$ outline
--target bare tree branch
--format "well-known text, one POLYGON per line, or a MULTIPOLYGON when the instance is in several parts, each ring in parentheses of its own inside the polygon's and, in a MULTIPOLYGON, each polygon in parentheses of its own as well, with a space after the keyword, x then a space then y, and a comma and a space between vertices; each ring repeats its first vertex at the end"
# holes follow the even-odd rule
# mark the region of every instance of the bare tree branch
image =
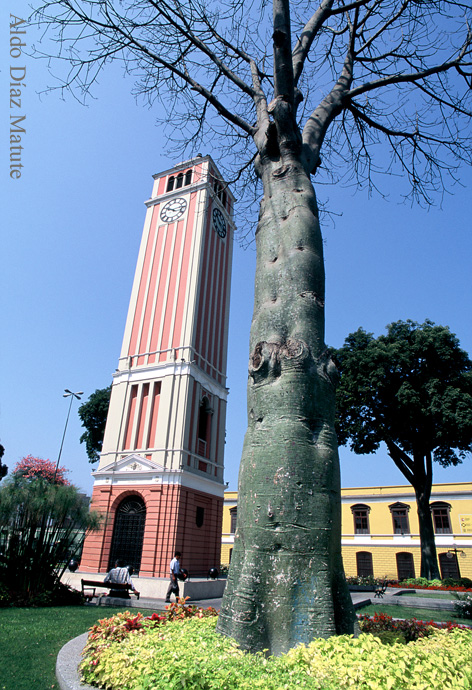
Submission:
POLYGON ((460 55, 456 59, 435 66, 430 68, 406 74, 397 74, 382 78, 375 81, 365 83, 353 89, 349 93, 349 98, 355 98, 364 93, 391 85, 406 83, 414 83, 418 81, 423 80, 430 76, 439 74, 455 68, 459 66, 461 59, 471 45, 472 35, 469 34, 460 55))
POLYGON ((60 50, 37 50, 57 64, 68 63, 71 68, 60 76, 59 87, 89 96, 98 76, 110 61, 121 61, 126 72, 136 77, 136 94, 166 102, 166 111, 173 122, 187 118, 181 150, 222 129, 215 119, 215 112, 228 124, 224 135, 230 138, 235 163, 242 154, 241 166, 255 154, 248 149, 248 136, 258 151, 287 157, 302 149, 304 165, 319 178, 341 172, 361 184, 382 172, 408 174, 413 196, 418 194, 430 203, 433 194, 445 181, 444 174, 453 178, 459 162, 472 159, 470 142, 471 84, 471 37, 464 14, 470 16, 471 10, 457 0, 447 0, 439 6, 407 0, 361 0, 345 3, 341 0, 321 0, 315 11, 304 17, 305 6, 293 0, 274 0, 272 18, 268 6, 238 0, 228 0, 229 5, 218 5, 208 0, 49 0, 35 12, 60 50), (390 162, 376 165, 370 152, 373 142, 390 148, 390 162), (464 30, 464 40, 454 45, 464 30), (180 103, 189 111, 184 117, 180 103), (296 114, 301 102, 304 110, 296 114))

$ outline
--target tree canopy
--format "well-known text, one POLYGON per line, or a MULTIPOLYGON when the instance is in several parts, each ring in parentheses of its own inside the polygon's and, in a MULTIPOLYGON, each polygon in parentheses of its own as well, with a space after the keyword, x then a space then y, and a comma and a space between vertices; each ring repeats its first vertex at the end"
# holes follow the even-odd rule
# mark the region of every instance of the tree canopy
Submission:
POLYGON ((471 53, 470 6, 460 0, 324 0, 314 3, 297 0, 275 0, 271 3, 239 0, 218 3, 206 0, 49 0, 38 7, 37 18, 49 28, 48 36, 58 44, 53 49, 37 46, 37 55, 43 54, 52 62, 62 90, 71 89, 78 98, 85 98, 95 87, 101 70, 109 63, 118 61, 135 79, 135 93, 151 103, 162 104, 169 139, 185 150, 213 142, 224 147, 226 165, 231 160, 244 181, 254 155, 274 157, 298 150, 308 173, 323 171, 330 177, 373 187, 379 183, 378 173, 396 174, 408 181, 411 195, 429 202, 462 162, 471 163, 470 117, 471 113, 471 53))
POLYGON ((50 461, 49 459, 45 460, 41 458, 35 457, 30 454, 22 459, 16 464, 12 474, 17 477, 22 477, 27 480, 42 479, 49 483, 67 486, 70 483, 65 476, 68 471, 64 466, 56 468, 56 464, 50 461))
POLYGON ((458 339, 447 327, 436 325, 428 320, 421 324, 409 320, 392 323, 387 328, 387 334, 376 337, 361 328, 347 337, 343 346, 334 352, 341 376, 336 394, 337 414, 336 427, 339 443, 350 447, 357 454, 374 453, 383 441, 386 445, 390 456, 410 484, 415 488, 420 516, 420 535, 422 539, 422 572, 429 570, 427 578, 436 567, 432 523, 428 532, 429 500, 433 477, 433 460, 445 467, 459 464, 472 449, 472 362, 466 352, 460 348, 458 339), (424 555, 427 547, 430 556, 424 555))
POLYGON ((98 462, 103 440, 108 410, 111 391, 111 386, 101 389, 97 389, 94 393, 90 395, 89 399, 79 407, 78 412, 82 425, 87 430, 80 436, 80 442, 86 444, 86 451, 90 463, 98 462))

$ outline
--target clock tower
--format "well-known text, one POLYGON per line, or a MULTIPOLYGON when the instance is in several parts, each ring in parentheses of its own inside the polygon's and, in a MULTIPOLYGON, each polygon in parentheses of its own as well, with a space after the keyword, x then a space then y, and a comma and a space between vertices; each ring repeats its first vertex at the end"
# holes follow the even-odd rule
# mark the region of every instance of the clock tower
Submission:
POLYGON ((220 560, 226 405, 227 398, 226 369, 233 230, 233 198, 210 156, 199 156, 154 176, 152 195, 146 203, 147 211, 118 367, 113 376, 112 390, 100 462, 95 473, 91 508, 104 516, 101 530, 86 536, 80 569, 86 572, 106 572, 120 557, 143 577, 167 577, 170 560, 177 549, 183 553, 182 565, 193 575, 206 575, 210 567, 219 566, 220 560))

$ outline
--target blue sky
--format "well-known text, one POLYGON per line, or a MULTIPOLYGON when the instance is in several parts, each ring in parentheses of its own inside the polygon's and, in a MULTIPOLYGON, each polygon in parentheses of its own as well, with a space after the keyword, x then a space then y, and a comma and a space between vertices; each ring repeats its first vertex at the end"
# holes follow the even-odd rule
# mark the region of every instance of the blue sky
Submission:
MULTIPOLYGON (((12 0, 0 9, 1 174, 2 244, 2 371, 0 395, 0 441, 6 448, 4 461, 10 468, 28 453, 56 461, 70 401, 61 397, 65 388, 85 391, 84 400, 96 389, 108 385, 117 364, 145 213, 144 200, 150 196, 152 175, 179 162, 166 156, 163 132, 155 125, 156 113, 134 102, 130 84, 114 66, 103 75, 88 108, 69 97, 62 101, 58 94, 37 95, 53 82, 44 63, 25 57, 26 77, 20 113, 26 115, 21 179, 9 179, 9 67, 15 63, 9 55, 9 12, 24 18, 29 12, 25 0, 12 0)), ((388 201, 343 187, 322 187, 317 193, 338 216, 324 222, 327 304, 326 343, 339 347, 348 333, 361 326, 379 335, 391 321, 410 318, 422 322, 427 318, 450 327, 465 350, 472 354, 471 261, 472 252, 471 209, 472 171, 464 168, 461 173, 461 182, 439 206, 428 211, 400 203, 394 178, 387 181, 388 201)), ((245 425, 245 393, 255 254, 236 245, 234 255, 228 365, 229 396, 226 455, 226 481, 235 489, 245 425)), ((358 456, 340 448, 343 487, 406 483, 384 450, 373 456, 358 456)), ((61 461, 70 471, 70 479, 88 493, 92 490, 91 468, 79 439, 82 432, 74 400, 61 461)), ((435 481, 466 481, 471 479, 470 458, 461 467, 445 470, 435 467, 435 481)), ((30 46, 36 33, 30 26, 25 39, 30 46)), ((217 163, 222 154, 210 148, 201 153, 212 153, 217 163)))

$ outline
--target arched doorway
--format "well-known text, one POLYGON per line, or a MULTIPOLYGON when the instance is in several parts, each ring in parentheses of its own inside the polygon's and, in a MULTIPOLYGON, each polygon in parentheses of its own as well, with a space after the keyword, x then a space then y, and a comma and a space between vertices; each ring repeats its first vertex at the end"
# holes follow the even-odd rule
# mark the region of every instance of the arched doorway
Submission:
POLYGON ((146 514, 146 508, 143 499, 135 495, 127 497, 121 501, 116 511, 108 569, 114 567, 116 560, 122 559, 126 565, 131 566, 135 572, 139 572, 141 564, 141 560, 146 514))

